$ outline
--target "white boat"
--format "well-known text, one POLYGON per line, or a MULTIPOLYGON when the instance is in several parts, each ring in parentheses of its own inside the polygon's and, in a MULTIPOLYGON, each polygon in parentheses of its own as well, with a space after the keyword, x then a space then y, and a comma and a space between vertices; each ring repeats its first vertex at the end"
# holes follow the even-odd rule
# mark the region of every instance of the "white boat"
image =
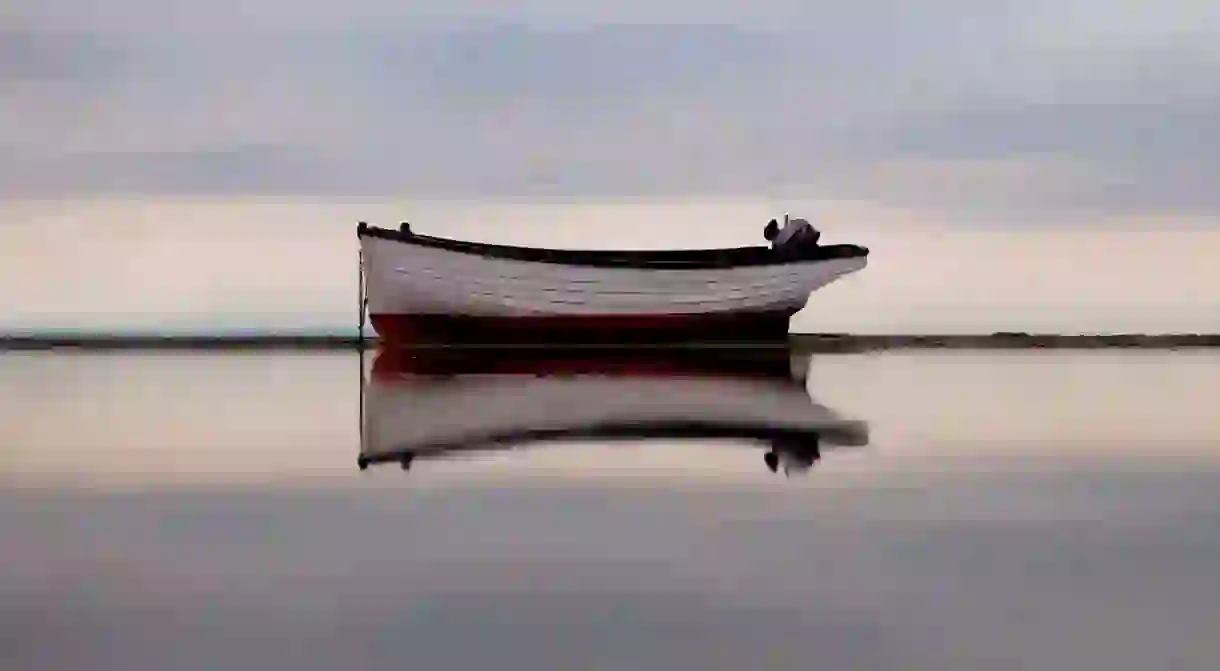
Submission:
POLYGON ((388 343, 431 339, 512 342, 542 338, 561 340, 699 340, 787 338, 789 318, 805 306, 812 292, 866 266, 869 249, 851 244, 820 245, 818 232, 802 219, 786 220, 782 228, 773 219, 763 231, 771 246, 692 250, 631 251, 542 249, 460 241, 416 234, 405 223, 398 230, 378 228, 361 222, 358 227, 361 256, 361 303, 380 339, 388 343))
POLYGON ((818 460, 824 446, 858 446, 868 444, 867 423, 846 419, 811 399, 798 366, 793 367, 786 352, 750 360, 751 354, 646 351, 605 354, 547 352, 532 358, 515 351, 403 353, 401 349, 382 349, 363 392, 362 439, 358 465, 363 469, 374 463, 395 462, 407 468, 416 460, 442 458, 482 450, 499 450, 557 440, 733 439, 769 448, 763 459, 771 470, 803 471, 818 460))

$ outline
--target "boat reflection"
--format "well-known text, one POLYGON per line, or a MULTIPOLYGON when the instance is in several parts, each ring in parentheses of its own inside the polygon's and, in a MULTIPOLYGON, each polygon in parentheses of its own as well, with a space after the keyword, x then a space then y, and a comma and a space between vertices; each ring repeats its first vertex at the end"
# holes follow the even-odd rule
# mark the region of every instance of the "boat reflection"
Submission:
POLYGON ((442 459, 483 451, 511 449, 553 441, 686 439, 729 440, 767 448, 762 460, 770 471, 787 475, 803 474, 821 459, 824 448, 868 445, 867 423, 850 420, 815 402, 807 391, 804 357, 793 356, 787 348, 759 349, 601 349, 539 350, 504 348, 407 350, 390 348, 377 351, 367 381, 362 372, 361 452, 357 460, 361 470, 378 463, 398 463, 406 470, 416 461, 442 459))

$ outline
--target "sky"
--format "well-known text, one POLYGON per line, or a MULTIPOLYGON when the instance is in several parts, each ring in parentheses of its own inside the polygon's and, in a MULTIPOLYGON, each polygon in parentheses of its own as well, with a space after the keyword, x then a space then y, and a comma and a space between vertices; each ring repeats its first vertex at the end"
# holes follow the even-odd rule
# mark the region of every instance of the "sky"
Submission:
POLYGON ((356 219, 389 225, 408 218, 433 234, 548 246, 638 247, 760 244, 761 223, 786 211, 814 219, 830 239, 868 244, 878 253, 867 271, 817 296, 827 310, 801 328, 837 330, 1212 330, 1220 328, 1220 265, 1220 42, 1220 4, 1204 1, 1067 0, 879 2, 669 0, 495 2, 470 0, 213 2, 21 0, 0 7, 0 328, 74 326, 196 328, 201 324, 271 327, 348 324, 356 219), (560 213, 529 208, 556 199, 582 207, 560 213), (22 281, 32 273, 55 272, 54 282, 22 281))
POLYGON ((311 194, 426 197, 565 196, 588 198, 744 193, 811 184, 829 196, 1028 215, 1043 211, 1214 214, 1220 204, 1220 57, 1220 6, 1208 1, 1023 0, 1019 2, 798 2, 742 3, 729 0, 597 3, 584 0, 520 2, 350 0, 342 3, 224 0, 209 2, 39 0, 5 4, 0 40, 0 105, 11 119, 0 127, 0 184, 7 195, 216 195, 311 194))

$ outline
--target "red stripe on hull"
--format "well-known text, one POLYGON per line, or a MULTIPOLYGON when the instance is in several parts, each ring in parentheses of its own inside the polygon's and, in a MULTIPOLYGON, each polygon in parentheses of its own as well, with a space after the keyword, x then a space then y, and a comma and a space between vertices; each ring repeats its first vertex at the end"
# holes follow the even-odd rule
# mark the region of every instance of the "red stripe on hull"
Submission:
POLYGON ((426 314, 370 314, 371 324, 383 343, 395 345, 417 343, 489 344, 547 343, 601 343, 610 344, 702 342, 783 342, 787 340, 789 321, 793 311, 778 311, 677 315, 621 315, 490 317, 426 314))

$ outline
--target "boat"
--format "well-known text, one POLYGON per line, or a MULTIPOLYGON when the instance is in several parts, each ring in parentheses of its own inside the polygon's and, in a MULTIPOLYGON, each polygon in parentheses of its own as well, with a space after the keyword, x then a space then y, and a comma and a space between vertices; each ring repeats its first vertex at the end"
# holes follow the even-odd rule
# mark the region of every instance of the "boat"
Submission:
POLYGON ((845 418, 813 400, 806 388, 805 371, 786 351, 625 349, 597 351, 554 351, 490 348, 459 353, 441 349, 408 349, 380 346, 367 379, 362 375, 361 441, 358 466, 363 470, 380 463, 398 463, 405 471, 418 462, 541 445, 558 441, 729 440, 744 446, 765 448, 763 461, 772 472, 803 473, 821 459, 822 448, 868 445, 868 423, 845 418))
POLYGON ((357 228, 360 250, 361 334, 366 316, 382 342, 512 343, 531 342, 645 342, 786 341, 791 316, 804 308, 812 292, 866 267, 869 249, 853 244, 820 244, 820 233, 805 220, 785 218, 782 228, 774 218, 763 229, 770 244, 735 248, 672 250, 561 250, 461 241, 416 233, 406 222, 397 229, 379 228, 360 221, 357 228))

